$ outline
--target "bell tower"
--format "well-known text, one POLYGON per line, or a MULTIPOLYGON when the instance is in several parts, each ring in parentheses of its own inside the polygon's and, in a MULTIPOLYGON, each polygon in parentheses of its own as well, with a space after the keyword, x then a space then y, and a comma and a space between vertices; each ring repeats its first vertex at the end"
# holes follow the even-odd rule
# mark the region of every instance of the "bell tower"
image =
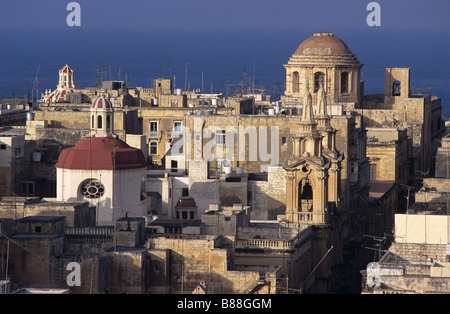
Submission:
POLYGON ((59 72, 59 82, 57 88, 57 89, 61 90, 68 89, 73 89, 75 88, 74 81, 74 71, 67 65, 65 65, 59 72))
POLYGON ((312 98, 308 88, 303 103, 302 119, 299 123, 299 133, 293 137, 293 155, 285 161, 283 166, 287 174, 287 193, 285 219, 291 223, 325 224, 328 220, 330 212, 339 201, 338 188, 340 177, 340 163, 342 159, 338 151, 334 147, 335 130, 330 127, 330 119, 326 111, 326 96, 322 88, 317 106, 317 114, 314 118, 312 107, 312 98))
POLYGON ((113 126, 114 124, 113 118, 114 120, 113 108, 111 103, 106 97, 102 96, 96 99, 95 99, 91 106, 90 111, 90 120, 91 136, 100 137, 112 137, 114 130, 113 126))

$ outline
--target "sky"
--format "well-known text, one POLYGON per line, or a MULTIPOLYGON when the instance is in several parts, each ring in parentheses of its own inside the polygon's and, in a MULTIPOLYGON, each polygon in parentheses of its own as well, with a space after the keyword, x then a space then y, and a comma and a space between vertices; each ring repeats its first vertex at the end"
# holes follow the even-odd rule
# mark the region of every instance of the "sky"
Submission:
MULTIPOLYGON (((193 30, 206 29, 214 31, 225 30, 284 30, 328 28, 335 30, 353 30, 372 31, 377 28, 367 26, 366 19, 369 12, 366 7, 371 1, 365 0, 209 0, 78 0, 81 10, 81 26, 77 29, 90 30, 172 30, 193 30)), ((381 27, 376 29, 393 30, 446 30, 450 32, 450 0, 379 0, 381 11, 381 27)), ((9 1, 1 0, 0 5, 0 30, 25 28, 30 30, 67 28, 66 19, 70 11, 65 10, 69 0, 17 0, 9 1)))

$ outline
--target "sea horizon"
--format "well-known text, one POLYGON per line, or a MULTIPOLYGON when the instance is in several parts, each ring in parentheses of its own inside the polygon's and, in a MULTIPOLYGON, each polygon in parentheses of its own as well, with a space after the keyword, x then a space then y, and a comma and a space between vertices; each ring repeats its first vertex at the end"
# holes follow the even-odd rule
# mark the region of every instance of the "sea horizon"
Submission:
POLYGON ((302 42, 317 32, 330 32, 342 39, 362 64, 361 78, 365 81, 365 94, 384 94, 384 68, 389 67, 411 67, 411 92, 441 97, 444 118, 448 119, 450 112, 450 43, 448 31, 415 31, 399 30, 394 32, 386 30, 367 31, 322 29, 312 30, 191 30, 91 30, 63 28, 59 29, 26 29, 2 30, 3 42, 7 43, 0 53, 0 97, 25 97, 37 89, 40 95, 47 89, 55 89, 58 82, 58 71, 67 63, 75 72, 76 87, 83 88, 96 85, 99 66, 104 68, 103 80, 118 80, 127 81, 129 87, 151 87, 153 79, 158 77, 173 78, 175 88, 188 89, 199 89, 206 93, 225 93, 241 82, 245 72, 247 82, 254 82, 255 91, 265 90, 276 101, 284 90, 285 70, 283 66, 302 42))

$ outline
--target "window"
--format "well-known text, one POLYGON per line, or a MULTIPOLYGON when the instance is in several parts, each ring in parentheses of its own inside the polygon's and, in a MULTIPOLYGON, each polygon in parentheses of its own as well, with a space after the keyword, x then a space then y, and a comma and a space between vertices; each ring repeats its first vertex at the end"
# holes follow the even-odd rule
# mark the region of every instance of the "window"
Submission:
POLYGON ((189 189, 187 188, 182 188, 182 196, 185 197, 189 196, 189 189))
POLYGON ((287 145, 287 138, 283 136, 282 138, 281 136, 281 145, 287 145))
POLYGON ((152 141, 150 144, 150 154, 153 155, 157 155, 158 153, 158 143, 156 141, 152 141))
POLYGON ((299 73, 296 71, 292 73, 292 90, 295 94, 296 93, 299 91, 299 73))
POLYGON ((342 72, 341 75, 341 94, 345 94, 349 92, 348 88, 348 84, 349 76, 348 72, 342 72))
POLYGON ((178 161, 175 160, 171 160, 171 172, 177 172, 178 170, 178 161))
POLYGON ((6 150, 7 147, 6 144, 0 144, 0 149, 2 150, 6 150))
POLYGON ((91 124, 92 125, 91 128, 94 129, 95 127, 95 119, 94 115, 92 115, 91 120, 92 121, 91 124))
POLYGON ((158 122, 152 121, 150 123, 150 131, 158 131, 158 122))
POLYGON ((370 168, 369 179, 371 181, 377 181, 377 164, 370 164, 370 168))
POLYGON ((182 123, 180 122, 174 122, 174 132, 180 132, 182 131, 181 127, 182 129, 182 123))
POLYGON ((36 234, 37 233, 41 233, 41 226, 36 226, 35 229, 36 234))
POLYGON ((400 96, 401 92, 401 83, 398 81, 394 81, 392 91, 392 96, 400 96))
POLYGON ((34 190, 35 186, 33 181, 23 181, 22 184, 22 195, 27 196, 34 196, 34 190))
POLYGON ((111 128, 111 119, 110 115, 107 115, 106 118, 106 128, 109 129, 111 128))
POLYGON ((225 130, 216 130, 216 135, 215 137, 217 146, 218 145, 224 145, 225 143, 225 130))
POLYGON ((314 92, 317 92, 320 88, 321 84, 325 89, 324 82, 325 74, 321 72, 316 72, 314 75, 314 92))

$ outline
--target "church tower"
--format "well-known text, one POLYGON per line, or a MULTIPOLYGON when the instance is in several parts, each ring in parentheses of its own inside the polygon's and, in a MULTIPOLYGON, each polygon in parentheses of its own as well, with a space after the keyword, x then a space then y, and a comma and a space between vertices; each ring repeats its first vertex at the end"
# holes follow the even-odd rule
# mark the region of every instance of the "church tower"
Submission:
POLYGON ((57 89, 61 90, 68 89, 73 89, 75 88, 74 81, 74 71, 66 64, 59 72, 59 83, 57 87, 57 89))
MULTIPOLYGON (((329 117, 326 112, 326 96, 324 92, 320 94, 322 98, 317 105, 317 114, 314 118, 312 106, 312 97, 307 87, 303 104, 302 118, 299 123, 300 129, 299 133, 293 137, 293 156, 287 159, 283 167, 287 173, 287 194, 285 219, 293 223, 326 224, 329 218, 330 211, 336 208, 339 198, 338 186, 340 178, 340 165, 341 157, 334 147, 335 132, 330 125, 329 117)), ((306 86, 310 85, 306 81, 306 86)))
POLYGON ((97 137, 111 137, 114 131, 113 124, 114 126, 114 120, 113 107, 111 103, 108 99, 102 96, 96 99, 95 99, 91 106, 90 110, 91 122, 90 120, 91 135, 97 137))
POLYGON ((286 70, 286 88, 284 97, 282 97, 283 105, 299 103, 309 88, 312 95, 313 103, 316 103, 319 96, 318 92, 321 85, 328 95, 328 100, 330 104, 338 104, 342 102, 356 103, 361 101, 361 96, 360 79, 361 75, 360 71, 362 66, 343 40, 330 33, 323 32, 317 33, 303 41, 284 66, 286 70), (308 88, 305 84, 305 78, 311 78, 311 86, 308 88))

